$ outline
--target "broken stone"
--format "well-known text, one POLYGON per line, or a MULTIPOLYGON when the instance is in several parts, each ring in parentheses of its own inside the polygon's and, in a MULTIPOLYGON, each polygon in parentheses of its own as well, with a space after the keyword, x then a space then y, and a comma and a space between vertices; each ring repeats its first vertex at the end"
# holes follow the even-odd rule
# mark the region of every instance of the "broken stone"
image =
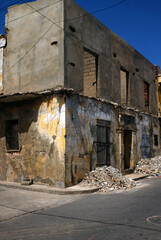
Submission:
POLYGON ((105 166, 101 167, 96 168, 96 170, 89 172, 90 173, 86 175, 81 183, 81 185, 86 186, 99 187, 101 192, 107 192, 116 190, 121 189, 126 189, 134 187, 137 185, 134 181, 122 175, 118 169, 110 166, 109 167, 105 166))
POLYGON ((33 179, 23 179, 25 180, 21 181, 21 185, 29 186, 33 184, 33 179))
POLYGON ((148 175, 148 178, 155 177, 161 177, 161 156, 155 156, 157 157, 146 159, 142 159, 139 161, 135 170, 135 173, 140 173, 148 175))

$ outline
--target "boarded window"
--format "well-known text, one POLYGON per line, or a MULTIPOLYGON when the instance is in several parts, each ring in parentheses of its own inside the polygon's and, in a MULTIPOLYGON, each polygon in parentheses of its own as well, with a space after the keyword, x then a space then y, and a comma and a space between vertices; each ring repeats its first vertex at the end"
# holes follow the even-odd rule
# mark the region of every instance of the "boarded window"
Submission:
POLYGON ((154 135, 154 145, 157 146, 158 146, 158 135, 154 135))
POLYGON ((84 52, 84 94, 90 96, 96 97, 97 95, 97 73, 98 59, 97 55, 88 50, 85 49, 84 52))
POLYGON ((145 106, 145 110, 148 111, 149 111, 149 84, 144 82, 144 96, 145 106))
POLYGON ((110 165, 110 122, 102 120, 97 120, 97 165, 110 165))
POLYGON ((18 130, 18 120, 8 120, 10 121, 6 121, 6 147, 8 151, 12 151, 19 150, 19 145, 18 130))
POLYGON ((128 104, 128 81, 129 75, 128 71, 124 70, 126 69, 121 68, 120 72, 121 88, 121 104, 126 105, 128 104))

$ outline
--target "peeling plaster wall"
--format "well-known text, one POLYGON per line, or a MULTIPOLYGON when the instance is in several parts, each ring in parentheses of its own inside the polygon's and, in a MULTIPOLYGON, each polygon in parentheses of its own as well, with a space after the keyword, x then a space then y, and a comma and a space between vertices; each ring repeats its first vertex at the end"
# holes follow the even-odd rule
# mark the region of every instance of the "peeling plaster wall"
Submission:
POLYGON ((57 187, 66 187, 80 182, 89 171, 95 169, 97 165, 97 126, 98 120, 103 120, 108 121, 110 129, 110 161, 111 165, 118 168, 124 173, 125 169, 125 148, 124 137, 125 131, 131 131, 132 136, 131 143, 130 168, 134 169, 138 161, 142 158, 152 157, 160 153, 160 126, 158 118, 152 115, 144 114, 129 108, 122 107, 116 104, 94 98, 90 98, 79 94, 69 92, 63 92, 47 96, 43 96, 36 99, 24 101, 8 103, 1 103, 0 110, 0 180, 14 181, 19 182, 25 178, 30 178, 42 184, 48 184, 57 187), (6 149, 6 140, 5 121, 10 120, 18 120, 19 147, 19 151, 9 152, 6 149), (158 137, 158 146, 155 146, 154 135, 158 137))
POLYGON ((14 181, 19 182, 25 178, 29 178, 34 179, 34 182, 38 182, 55 186, 56 187, 65 187, 65 161, 64 157, 65 151, 65 103, 63 97, 55 96, 57 97, 44 97, 40 99, 7 104, 1 108, 0 121, 0 134, 1 132, 0 141, 0 180, 14 181), (6 151, 5 126, 5 120, 11 120, 14 119, 19 119, 19 139, 20 151, 10 153, 6 151))
POLYGON ((124 160, 124 130, 132 130, 131 156, 130 163, 130 168, 134 169, 137 163, 141 158, 152 157, 160 153, 160 147, 161 145, 159 137, 160 127, 158 119, 156 117, 142 113, 137 112, 132 109, 127 109, 116 105, 91 98, 84 97, 79 95, 74 95, 66 98, 66 187, 77 183, 82 180, 85 174, 91 170, 96 168, 97 160, 97 149, 96 145, 97 137, 97 119, 105 120, 111 123, 110 130, 111 128, 110 137, 110 157, 111 165, 118 168, 123 172, 125 171, 124 160), (159 142, 158 146, 154 146, 154 134, 158 135, 158 140, 159 142))
POLYGON ((76 96, 66 99, 66 182, 67 186, 78 183, 83 178, 86 173, 95 168, 97 159, 96 145, 97 137, 97 132, 96 123, 97 119, 101 119, 106 120, 111 122, 111 132, 110 136, 111 150, 111 163, 113 166, 117 166, 118 152, 118 145, 117 147, 118 135, 116 134, 117 120, 117 111, 114 111, 114 106, 92 99, 76 96))
POLYGON ((138 114, 137 112, 136 117, 137 135, 137 147, 138 159, 143 158, 148 158, 153 157, 156 155, 160 154, 160 145, 161 147, 160 138, 160 128, 159 119, 153 116, 148 115, 144 114, 138 114), (154 143, 154 135, 157 135, 158 137, 158 148, 154 143))

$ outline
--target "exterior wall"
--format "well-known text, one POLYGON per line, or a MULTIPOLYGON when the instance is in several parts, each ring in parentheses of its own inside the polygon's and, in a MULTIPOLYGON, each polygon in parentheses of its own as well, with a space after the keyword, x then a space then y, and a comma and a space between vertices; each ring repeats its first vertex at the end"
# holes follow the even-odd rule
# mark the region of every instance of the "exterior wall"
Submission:
POLYGON ((157 84, 157 88, 158 102, 158 113, 160 117, 161 115, 161 70, 158 65, 157 67, 156 65, 156 72, 157 84))
POLYGON ((97 160, 97 151, 96 147, 97 135, 96 123, 97 119, 101 119, 106 120, 111 122, 111 128, 110 141, 112 145, 111 152, 111 165, 120 167, 117 164, 118 154, 118 150, 117 143, 118 139, 117 134, 115 134, 117 126, 117 112, 114 111, 114 106, 109 105, 101 102, 83 97, 75 96, 66 99, 66 161, 66 181, 67 187, 73 183, 75 184, 83 179, 84 175, 89 171, 95 168, 97 160))
POLYGON ((64 33, 63 29, 64 25, 63 21, 64 17, 64 1, 50 0, 40 0, 30 3, 18 5, 9 8, 6 17, 5 25, 8 30, 7 33, 7 46, 6 55, 4 59, 4 95, 21 92, 38 91, 57 87, 58 86, 63 86, 64 78, 64 33), (60 22, 54 25, 52 22, 60 22), (46 15, 46 18, 40 14, 46 15))
POLYGON ((3 75, 2 77, 3 71, 3 50, 4 52, 3 48, 0 48, 0 94, 2 94, 3 90, 3 75))
MULTIPOLYGON (((152 64, 127 43, 111 31, 96 19, 81 8, 72 0, 67 0, 65 7, 65 19, 69 19, 65 24, 66 33, 65 34, 65 50, 66 48, 65 59, 66 72, 65 79, 65 86, 73 88, 79 91, 83 91, 83 71, 84 67, 83 58, 83 52, 84 48, 88 49, 98 55, 98 63, 97 96, 102 99, 106 99, 121 104, 120 79, 120 69, 123 68, 129 72, 129 88, 128 106, 130 106, 141 111, 145 111, 144 94, 144 82, 146 82, 150 85, 149 104, 149 113, 157 114, 157 102, 155 76, 155 66, 152 64), (72 62, 76 65, 72 68, 68 63, 72 62), (71 32, 71 25, 76 30, 71 32), (88 15, 84 17, 80 16, 88 15)), ((85 89, 85 93, 89 90, 85 89)))
POLYGON ((155 77, 155 67, 139 53, 127 43, 79 6, 72 0, 61 1, 53 0, 37 0, 36 2, 28 3, 10 7, 6 16, 7 41, 8 41, 4 63, 4 95, 22 92, 31 92, 60 87, 72 88, 77 91, 83 91, 86 95, 108 100, 121 104, 121 88, 120 69, 123 68, 129 73, 128 96, 127 105, 134 108, 145 112, 144 89, 144 82, 149 83, 149 113, 157 114, 157 101, 155 77), (84 48, 94 53, 98 59, 98 66, 97 79, 93 79, 96 83, 97 89, 89 89, 88 85, 84 83, 84 72, 86 69, 84 58, 84 48), (64 21, 72 18, 75 20, 64 21), (86 14, 89 16, 80 17, 86 14), (56 21, 56 24, 51 23, 56 21))
POLYGON ((65 106, 64 97, 58 96, 52 97, 43 97, 39 99, 35 99, 16 103, 2 104, 0 112, 0 180, 3 180, 19 182, 26 178, 34 179, 34 182, 39 182, 44 183, 58 187, 65 187, 65 160, 64 156, 65 152, 65 106), (18 125, 19 144, 20 148, 19 151, 8 152, 6 149, 6 139, 5 120, 18 119, 19 124, 18 125))
POLYGON ((109 145, 110 164, 114 167, 118 167, 124 174, 125 170, 125 132, 130 130, 131 138, 129 168, 134 169, 138 161, 142 158, 152 157, 160 153, 161 140, 160 139, 160 126, 158 118, 150 115, 137 112, 132 109, 124 108, 118 105, 77 94, 67 92, 36 98, 31 100, 8 103, 1 103, 0 108, 0 180, 20 182, 26 178, 32 179, 36 182, 43 184, 48 184, 57 187, 67 187, 76 184, 82 180, 85 174, 91 170, 95 169, 98 163, 97 153, 98 135, 98 122, 103 120, 109 123, 110 132, 109 139, 109 145), (6 139, 7 134, 6 123, 10 120, 18 120, 18 126, 19 148, 16 152, 7 150, 6 139), (158 139, 158 145, 155 147, 154 134, 158 139))
POLYGON ((152 157, 160 153, 160 127, 158 118, 150 115, 137 112, 132 109, 127 109, 107 102, 76 95, 66 99, 66 187, 81 181, 86 173, 96 167, 97 163, 97 119, 105 120, 110 122, 110 157, 111 165, 118 168, 123 172, 125 171, 125 147, 124 138, 125 130, 128 130, 132 132, 130 167, 132 169, 136 168, 136 163, 142 158, 152 157), (154 146, 154 135, 158 135, 158 146, 154 146))

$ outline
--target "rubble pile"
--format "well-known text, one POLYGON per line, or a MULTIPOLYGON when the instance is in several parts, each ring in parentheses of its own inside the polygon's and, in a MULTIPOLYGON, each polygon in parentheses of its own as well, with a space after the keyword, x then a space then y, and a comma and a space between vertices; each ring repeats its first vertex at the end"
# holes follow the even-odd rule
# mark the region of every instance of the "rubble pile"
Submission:
POLYGON ((135 170, 135 173, 139 173, 146 174, 150 177, 161 177, 161 156, 156 156, 156 157, 148 159, 141 159, 138 163, 135 170))
POLYGON ((136 186, 136 182, 122 175, 119 170, 110 166, 109 167, 105 166, 101 167, 96 168, 96 170, 89 172, 91 173, 86 174, 82 182, 81 181, 81 185, 86 186, 88 186, 97 187, 101 189, 98 191, 105 192, 112 191, 120 189, 126 190, 124 189, 132 188, 136 186))

